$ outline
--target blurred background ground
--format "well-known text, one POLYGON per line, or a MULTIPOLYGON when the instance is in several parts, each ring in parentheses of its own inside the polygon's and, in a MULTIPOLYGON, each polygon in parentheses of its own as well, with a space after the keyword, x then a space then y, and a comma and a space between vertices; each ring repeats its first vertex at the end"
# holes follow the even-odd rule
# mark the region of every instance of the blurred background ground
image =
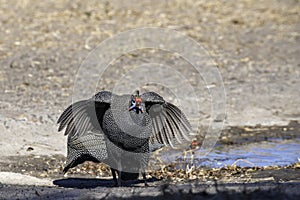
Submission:
MULTIPOLYGON (((160 1, 156 0, 132 1, 70 1, 0 0, 0 144, 1 160, 4 161, 13 157, 23 156, 66 155, 66 139, 62 133, 57 133, 56 120, 65 107, 71 103, 74 78, 81 63, 89 53, 95 47, 102 41, 123 31, 144 27, 161 27, 173 29, 183 33, 197 41, 209 51, 217 63, 224 82, 226 94, 226 106, 227 116, 225 128, 261 125, 270 127, 275 126, 285 126, 291 122, 296 123, 300 118, 299 106, 300 102, 300 60, 299 29, 300 2, 296 0, 275 0, 257 1, 251 0, 231 1, 178 1, 160 1)), ((105 89, 114 83, 122 71, 108 71, 99 89, 105 89)), ((210 117, 204 108, 202 121, 210 117)), ((299 138, 298 132, 294 130, 292 138, 299 138)), ((125 66, 131 65, 126 60, 120 63, 125 66)), ((148 53, 141 53, 141 57, 149 57, 148 53)), ((232 136, 238 135, 233 132, 232 136)))

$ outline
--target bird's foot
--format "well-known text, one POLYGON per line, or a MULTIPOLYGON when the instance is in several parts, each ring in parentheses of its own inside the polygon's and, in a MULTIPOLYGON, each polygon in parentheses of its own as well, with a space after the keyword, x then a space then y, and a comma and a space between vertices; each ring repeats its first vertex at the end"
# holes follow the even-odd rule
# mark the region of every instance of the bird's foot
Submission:
POLYGON ((149 185, 145 180, 144 185, 145 187, 149 187, 149 185))
POLYGON ((148 187, 149 186, 147 182, 146 173, 144 172, 142 172, 142 174, 144 182, 145 187, 148 187))

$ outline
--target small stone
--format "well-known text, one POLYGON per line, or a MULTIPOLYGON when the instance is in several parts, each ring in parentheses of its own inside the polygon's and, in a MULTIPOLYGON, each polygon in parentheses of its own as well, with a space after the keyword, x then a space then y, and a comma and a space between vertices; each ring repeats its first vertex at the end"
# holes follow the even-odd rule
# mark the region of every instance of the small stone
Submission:
POLYGON ((28 146, 27 151, 33 151, 35 149, 33 147, 29 147, 28 146))
POLYGON ((40 174, 40 177, 47 177, 48 175, 44 173, 40 174))

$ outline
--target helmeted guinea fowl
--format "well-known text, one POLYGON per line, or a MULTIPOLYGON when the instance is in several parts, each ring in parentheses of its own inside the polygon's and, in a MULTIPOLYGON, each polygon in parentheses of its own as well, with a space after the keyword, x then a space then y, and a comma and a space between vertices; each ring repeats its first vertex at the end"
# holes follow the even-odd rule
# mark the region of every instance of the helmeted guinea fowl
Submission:
POLYGON ((67 162, 63 171, 66 173, 68 169, 76 166, 86 161, 101 162, 108 164, 111 168, 112 174, 116 185, 122 185, 121 180, 136 180, 141 172, 146 185, 146 179, 145 170, 147 166, 150 152, 155 150, 165 145, 173 145, 184 140, 189 140, 189 133, 191 130, 191 126, 182 111, 174 105, 165 101, 161 96, 154 92, 147 92, 140 95, 138 91, 136 95, 117 95, 107 91, 101 91, 89 99, 76 102, 69 106, 61 115, 58 120, 59 127, 58 131, 63 130, 66 126, 65 135, 68 135, 68 143, 67 162), (118 181, 116 177, 116 171, 118 174, 118 181))

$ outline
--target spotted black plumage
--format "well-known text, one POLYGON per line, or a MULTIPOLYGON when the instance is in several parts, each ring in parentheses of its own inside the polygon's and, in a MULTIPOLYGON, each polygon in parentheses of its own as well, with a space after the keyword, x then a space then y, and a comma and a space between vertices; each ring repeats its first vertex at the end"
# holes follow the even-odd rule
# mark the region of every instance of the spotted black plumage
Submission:
POLYGON ((142 173, 144 180, 146 180, 145 173, 149 157, 149 153, 164 145, 173 145, 189 139, 189 133, 191 130, 191 126, 181 110, 174 105, 165 101, 161 96, 153 92, 147 92, 141 95, 123 95, 119 96, 108 91, 103 91, 98 93, 89 99, 76 102, 69 106, 61 115, 58 120, 59 127, 58 131, 65 129, 65 135, 68 135, 68 145, 67 162, 63 172, 68 172, 68 169, 86 161, 103 162, 110 166, 116 184, 120 185, 122 180, 130 180, 137 179, 140 171, 142 173), (132 109, 132 103, 135 96, 141 102, 140 107, 132 109), (118 182, 115 174, 118 173, 118 182))

